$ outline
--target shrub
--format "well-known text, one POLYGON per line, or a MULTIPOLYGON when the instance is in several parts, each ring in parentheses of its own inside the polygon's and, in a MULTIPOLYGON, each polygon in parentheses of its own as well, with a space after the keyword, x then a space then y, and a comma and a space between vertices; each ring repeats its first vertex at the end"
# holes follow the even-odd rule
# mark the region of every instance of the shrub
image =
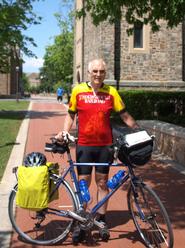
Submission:
MULTIPOLYGON (((133 90, 120 90, 119 93, 126 105, 127 110, 135 119, 140 120, 159 120, 171 123, 182 126, 185 126, 185 92, 175 92, 155 91, 133 90)), ((118 122, 119 120, 114 113, 111 117, 118 122)))

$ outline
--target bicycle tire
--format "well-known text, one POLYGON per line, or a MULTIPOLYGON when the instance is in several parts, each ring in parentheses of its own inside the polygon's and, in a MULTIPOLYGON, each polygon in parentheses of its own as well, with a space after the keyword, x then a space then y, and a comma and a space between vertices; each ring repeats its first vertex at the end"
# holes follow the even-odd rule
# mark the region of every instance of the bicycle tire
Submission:
POLYGON ((157 195, 150 187, 145 184, 141 182, 136 182, 138 183, 134 183, 134 187, 130 186, 127 197, 128 207, 134 223, 142 239, 147 247, 152 248, 166 248, 164 247, 172 248, 174 240, 173 233, 169 217, 165 208, 161 201, 157 195))
POLYGON ((55 214, 51 214, 52 210, 50 209, 56 209, 56 211, 67 210, 76 211, 78 207, 75 195, 69 184, 64 180, 61 184, 58 190, 58 198, 50 202, 48 205, 47 211, 32 211, 28 209, 23 209, 16 205, 16 200, 17 184, 13 189, 10 194, 8 208, 9 217, 12 225, 14 229, 17 233, 21 239, 21 241, 39 245, 52 245, 60 242, 64 242, 73 226, 74 220, 70 218, 59 216, 55 214), (45 218, 39 227, 38 222, 41 218, 45 218))

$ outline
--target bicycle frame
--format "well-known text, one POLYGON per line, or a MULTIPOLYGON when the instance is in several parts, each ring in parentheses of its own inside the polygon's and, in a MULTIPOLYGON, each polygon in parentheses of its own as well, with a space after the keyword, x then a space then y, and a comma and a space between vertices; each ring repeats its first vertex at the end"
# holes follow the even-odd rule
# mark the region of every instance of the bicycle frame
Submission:
MULTIPOLYGON (((15 186, 10 195, 8 209, 9 216, 12 224, 16 232, 24 239, 34 244, 47 245, 58 243, 59 241, 63 242, 76 225, 81 229, 88 232, 88 236, 95 225, 99 231, 101 239, 107 241, 108 237, 104 238, 104 230, 107 230, 107 225, 95 217, 98 211, 126 181, 129 182, 129 186, 127 194, 127 200, 128 210, 132 218, 138 232, 143 241, 147 247, 164 247, 173 248, 173 232, 168 215, 160 199, 155 192, 140 179, 140 177, 135 176, 134 170, 135 164, 132 164, 129 155, 128 157, 124 154, 126 158, 120 159, 125 163, 112 162, 114 163, 77 163, 72 160, 68 144, 61 145, 53 142, 52 144, 46 143, 45 151, 61 154, 67 153, 68 158, 66 167, 61 175, 55 174, 55 169, 59 167, 55 165, 48 167, 51 181, 50 191, 52 189, 50 196, 51 197, 56 193, 52 199, 49 199, 49 203, 47 207, 38 211, 34 212, 30 214, 30 209, 23 210, 29 221, 30 227, 25 227, 24 223, 20 223, 20 213, 17 221, 14 211, 16 203, 16 195, 18 187, 18 184, 15 186), (126 173, 115 188, 110 190, 106 196, 92 206, 91 202, 89 203, 92 207, 89 206, 87 212, 81 194, 79 187, 78 178, 75 166, 123 166, 127 167, 126 173), (50 233, 50 228, 54 230, 50 233)), ((114 152, 114 159, 118 155, 114 152)))
MULTIPOLYGON (((74 169, 76 165, 77 166, 112 166, 116 167, 121 166, 127 166, 122 163, 79 163, 73 162, 72 158, 71 157, 70 150, 67 151, 69 167, 66 170, 59 178, 58 182, 57 180, 56 188, 52 191, 51 196, 59 187, 69 173, 70 173, 72 184, 73 182, 74 191, 76 198, 77 201, 79 206, 79 210, 83 210, 83 203, 79 188, 78 180, 74 169)), ((127 168, 128 166, 129 171, 121 180, 117 186, 113 189, 101 200, 96 204, 94 205, 90 211, 90 214, 94 215, 98 210, 100 208, 104 205, 121 186, 130 178, 131 180, 131 184, 133 184, 133 181, 137 179, 134 174, 132 167, 128 163, 127 168)))
MULTIPOLYGON (((116 167, 121 166, 125 166, 128 168, 128 173, 123 177, 115 188, 110 190, 108 194, 102 199, 98 202, 90 209, 89 214, 93 216, 97 213, 98 209, 100 209, 112 196, 130 177, 130 182, 133 192, 135 200, 137 210, 142 221, 145 221, 146 216, 143 212, 137 199, 137 192, 135 189, 135 184, 138 182, 144 183, 136 176, 135 176, 132 163, 128 160, 126 165, 122 163, 79 163, 73 162, 72 157, 71 159, 70 149, 68 149, 67 152, 69 166, 65 172, 60 176, 58 181, 56 187, 52 193, 52 194, 58 189, 60 185, 64 180, 66 176, 70 173, 71 179, 73 183, 74 192, 76 197, 77 204, 80 210, 84 211, 84 207, 79 187, 77 176, 74 170, 75 166, 112 166, 116 167)), ((59 211, 61 212, 56 211, 55 213, 52 212, 52 214, 55 214, 64 216, 75 219, 82 223, 84 223, 87 221, 86 217, 82 217, 77 213, 70 211, 59 211)), ((101 223, 100 223, 95 220, 94 219, 94 224, 99 227, 102 228, 101 223)), ((49 210, 55 211, 55 209, 51 209, 49 210)))

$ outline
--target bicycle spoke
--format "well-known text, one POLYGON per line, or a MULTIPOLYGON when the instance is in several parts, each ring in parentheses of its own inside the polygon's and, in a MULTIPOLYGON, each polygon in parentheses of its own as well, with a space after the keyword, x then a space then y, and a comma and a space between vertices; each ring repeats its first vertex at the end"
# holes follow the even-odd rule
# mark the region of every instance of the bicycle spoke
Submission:
POLYGON ((48 208, 40 211, 32 211, 28 209, 19 208, 16 204, 15 200, 16 192, 13 190, 10 198, 9 209, 9 213, 12 224, 15 229, 22 238, 26 241, 36 244, 46 245, 49 244, 54 244, 65 239, 69 232, 71 228, 73 223, 72 219, 67 217, 66 210, 75 211, 76 207, 76 203, 72 192, 70 188, 65 185, 61 185, 59 189, 59 193, 55 199, 49 203, 48 208), (15 216, 13 213, 13 209, 16 209, 15 216))
POLYGON ((135 224, 138 231, 139 231, 140 235, 147 246, 152 248, 156 248, 161 247, 159 248, 173 247, 173 235, 170 223, 168 216, 164 207, 155 193, 149 188, 143 184, 138 184, 135 188, 136 192, 134 194, 132 189, 130 188, 128 195, 128 201, 129 209, 132 215, 135 224))

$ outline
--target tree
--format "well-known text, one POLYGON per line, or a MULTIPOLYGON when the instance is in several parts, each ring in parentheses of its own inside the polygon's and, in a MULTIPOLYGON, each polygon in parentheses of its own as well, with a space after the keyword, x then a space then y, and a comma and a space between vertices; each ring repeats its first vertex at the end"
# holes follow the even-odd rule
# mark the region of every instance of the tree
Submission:
POLYGON ((29 56, 34 56, 34 54, 29 50, 28 46, 30 43, 34 46, 36 46, 35 42, 34 42, 33 38, 24 35, 23 31, 28 29, 32 24, 39 24, 41 19, 42 18, 37 16, 33 11, 33 2, 40 0, 2 0, 0 3, 0 72, 8 72, 10 68, 11 58, 15 61, 19 61, 19 55, 20 51, 29 56))
POLYGON ((59 84, 61 85, 69 91, 70 85, 72 83, 73 67, 73 53, 74 37, 73 24, 73 20, 72 16, 68 16, 68 20, 64 20, 60 14, 56 14, 56 17, 58 21, 58 24, 61 30, 61 34, 55 37, 54 44, 49 46, 46 48, 46 52, 44 56, 44 62, 43 66, 40 71, 40 75, 42 79, 42 81, 45 85, 47 89, 51 85, 59 84))
POLYGON ((24 90, 24 91, 28 92, 30 87, 29 79, 28 78, 26 74, 27 73, 23 73, 22 78, 22 82, 24 90))
MULTIPOLYGON (((85 16, 88 11, 92 18, 94 24, 97 25, 101 22, 107 20, 112 23, 116 21, 121 19, 122 16, 125 16, 127 22, 132 25, 141 22, 145 24, 150 24, 153 31, 157 31, 160 29, 160 25, 159 20, 165 20, 167 23, 167 27, 172 28, 176 26, 184 20, 185 14, 185 0, 125 0, 95 0, 97 1, 91 0, 85 0, 84 3, 84 7, 76 12, 78 17, 85 16)), ((133 29, 131 27, 130 31, 133 29)))

